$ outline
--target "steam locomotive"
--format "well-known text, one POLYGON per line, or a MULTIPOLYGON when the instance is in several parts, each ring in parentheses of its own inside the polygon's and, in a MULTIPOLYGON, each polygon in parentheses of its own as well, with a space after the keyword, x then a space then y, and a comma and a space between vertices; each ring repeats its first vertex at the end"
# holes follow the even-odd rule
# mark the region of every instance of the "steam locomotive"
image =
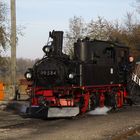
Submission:
POLYGON ((73 59, 70 59, 70 56, 65 54, 62 52, 63 36, 63 31, 53 31, 49 33, 49 36, 52 40, 42 48, 45 54, 43 58, 35 63, 33 67, 28 69, 25 74, 26 79, 32 83, 29 87, 30 87, 30 106, 28 109, 29 114, 33 116, 37 116, 49 118, 52 117, 70 117, 78 115, 93 110, 97 107, 102 107, 106 106, 114 108, 114 109, 122 107, 125 102, 126 104, 128 95, 127 86, 128 85, 127 80, 131 72, 131 64, 133 63, 133 59, 129 53, 129 48, 119 44, 107 41, 96 40, 92 40, 87 37, 83 39, 78 39, 76 43, 74 43, 74 54, 73 59))

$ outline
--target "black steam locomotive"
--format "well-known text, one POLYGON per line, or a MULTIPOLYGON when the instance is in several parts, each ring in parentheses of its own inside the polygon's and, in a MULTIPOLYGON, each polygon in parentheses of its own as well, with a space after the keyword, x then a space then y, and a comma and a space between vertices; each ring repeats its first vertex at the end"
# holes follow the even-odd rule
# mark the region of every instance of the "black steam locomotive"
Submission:
POLYGON ((43 47, 43 51, 45 52, 45 56, 34 64, 33 68, 28 69, 25 75, 26 79, 33 83, 29 86, 30 90, 31 104, 29 109, 29 113, 34 116, 55 117, 68 117, 75 116, 79 114, 84 113, 97 107, 109 106, 115 109, 123 106, 128 96, 127 85, 127 80, 131 72, 131 66, 133 59, 129 59, 129 48, 118 44, 107 41, 94 40, 90 40, 89 38, 82 39, 78 39, 74 46, 74 56, 72 60, 70 57, 62 52, 63 36, 63 31, 52 31, 49 36, 53 40, 43 47))

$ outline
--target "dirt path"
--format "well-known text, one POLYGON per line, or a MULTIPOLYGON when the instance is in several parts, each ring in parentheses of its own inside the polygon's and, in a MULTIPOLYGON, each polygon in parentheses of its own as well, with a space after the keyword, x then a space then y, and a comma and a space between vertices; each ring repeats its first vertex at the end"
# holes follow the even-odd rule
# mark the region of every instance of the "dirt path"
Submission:
POLYGON ((111 113, 107 115, 101 116, 97 116, 85 115, 75 119, 62 119, 50 120, 30 119, 31 118, 26 119, 19 117, 21 116, 16 115, 14 116, 13 114, 0 111, 0 140, 20 140, 18 139, 25 140, 77 140, 110 140, 114 138, 114 136, 117 136, 126 132, 132 130, 138 126, 140 126, 140 106, 136 106, 134 107, 125 107, 117 112, 111 113))

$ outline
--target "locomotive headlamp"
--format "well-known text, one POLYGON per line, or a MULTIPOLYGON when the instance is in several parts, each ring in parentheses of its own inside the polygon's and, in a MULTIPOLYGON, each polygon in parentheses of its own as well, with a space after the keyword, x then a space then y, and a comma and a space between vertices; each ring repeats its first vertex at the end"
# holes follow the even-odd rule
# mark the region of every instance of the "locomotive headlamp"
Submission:
POLYGON ((70 73, 72 74, 69 74, 69 79, 73 79, 74 78, 74 74, 70 73))
POLYGON ((129 57, 129 62, 133 62, 134 61, 134 57, 130 56, 129 57))
POLYGON ((24 76, 26 76, 24 77, 28 80, 32 80, 33 76, 33 73, 31 69, 28 69, 24 76))
POLYGON ((46 53, 50 52, 50 47, 46 47, 45 50, 46 53))
POLYGON ((26 77, 27 79, 31 79, 32 78, 32 74, 28 72, 27 74, 26 72, 26 77))
POLYGON ((46 45, 43 47, 43 51, 46 53, 49 53, 51 49, 51 46, 50 45, 46 45))

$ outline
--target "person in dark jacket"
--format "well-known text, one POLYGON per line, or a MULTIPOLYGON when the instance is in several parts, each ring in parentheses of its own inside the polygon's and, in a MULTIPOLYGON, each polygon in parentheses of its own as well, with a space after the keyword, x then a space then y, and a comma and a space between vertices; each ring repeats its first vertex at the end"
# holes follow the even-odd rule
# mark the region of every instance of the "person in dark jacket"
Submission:
POLYGON ((15 92, 15 100, 20 100, 20 94, 19 89, 20 88, 16 87, 15 92))

